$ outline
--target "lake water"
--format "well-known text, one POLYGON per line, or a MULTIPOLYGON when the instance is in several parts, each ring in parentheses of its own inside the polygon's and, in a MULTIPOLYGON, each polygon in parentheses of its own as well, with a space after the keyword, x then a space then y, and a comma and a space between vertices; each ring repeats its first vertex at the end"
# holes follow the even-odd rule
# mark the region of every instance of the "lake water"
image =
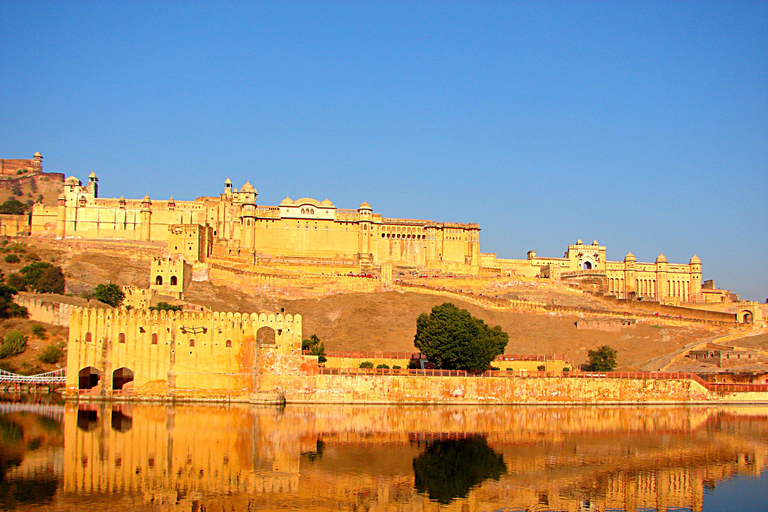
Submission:
POLYGON ((222 510, 420 512, 444 510, 457 512, 538 510, 597 511, 692 510, 768 510, 768 406, 688 407, 376 406, 303 406, 273 407, 190 405, 37 404, 24 401, 0 403, 0 507, 4 510, 150 510, 198 512, 222 510))

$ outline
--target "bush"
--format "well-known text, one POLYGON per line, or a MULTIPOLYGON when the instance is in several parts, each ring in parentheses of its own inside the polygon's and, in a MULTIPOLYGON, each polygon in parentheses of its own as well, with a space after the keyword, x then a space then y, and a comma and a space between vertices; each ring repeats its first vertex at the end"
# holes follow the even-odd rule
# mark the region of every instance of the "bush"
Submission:
POLYGON ((365 361, 360 364, 359 368, 364 369, 373 369, 373 363, 369 361, 365 361))
POLYGON ((4 259, 6 263, 10 263, 14 264, 15 263, 19 263, 20 259, 16 254, 11 253, 11 254, 6 255, 4 259))
POLYGON ((392 369, 401 369, 401 366, 397 365, 393 365, 392 369))
MULTIPOLYGON (((93 298, 114 307, 119 307, 122 303, 125 297, 125 295, 117 284, 98 284, 94 291, 93 298)), ((159 306, 162 305, 168 306, 168 304, 161 301, 156 309, 160 310, 159 306)), ((154 308, 150 308, 151 311, 154 308)))
POLYGON ((25 335, 18 331, 9 331, 6 335, 0 347, 0 359, 2 359, 20 354, 25 351, 27 344, 27 339, 25 335))
POLYGON ((35 289, 39 280, 45 272, 47 270, 53 267, 52 264, 45 262, 32 262, 18 271, 24 276, 24 285, 30 289, 35 289))
POLYGON ((41 362, 47 364, 55 364, 62 358, 63 354, 62 350, 57 346, 52 344, 45 347, 38 357, 41 362))
POLYGON ((605 345, 596 350, 591 350, 588 352, 589 362, 586 367, 587 371, 611 371, 615 369, 617 365, 616 359, 617 355, 617 350, 605 345))
MULTIPOLYGON (((149 307, 149 311, 182 311, 183 307, 182 305, 172 305, 168 303, 164 302, 158 302, 156 306, 149 307)), ((109 286, 115 286, 114 284, 109 286)))
POLYGON ((318 356, 318 363, 324 363, 328 360, 325 355, 325 350, 324 343, 320 341, 316 334, 312 334, 309 339, 302 340, 302 350, 306 350, 310 351, 310 354, 318 356))
POLYGON ((537 368, 537 370, 541 372, 546 371, 546 366, 544 365, 538 365, 537 368))
MULTIPOLYGON (((19 201, 15 199, 9 199, 0 205, 0 214, 12 214, 17 215, 24 214, 27 208, 24 204, 19 201)), ((20 188, 19 193, 15 195, 20 195, 20 188)), ((16 190, 14 186, 14 194, 16 190)))
POLYGON ((420 369, 420 366, 418 362, 414 360, 410 360, 407 367, 409 369, 420 369))
POLYGON ((35 287, 38 292, 43 293, 48 293, 63 294, 65 289, 65 279, 61 267, 55 266, 45 270, 38 280, 35 287))
POLYGON ((570 372, 571 370, 571 368, 569 367, 564 367, 562 371, 565 372, 570 372))
POLYGON ((32 334, 39 338, 43 338, 46 332, 45 328, 40 324, 36 323, 32 325, 31 330, 32 334))
POLYGON ((25 254, 25 258, 30 261, 40 261, 41 258, 40 257, 37 253, 32 252, 25 254))
POLYGON ((389 369, 389 366, 385 364, 379 364, 379 365, 375 367, 378 369, 389 369))
POLYGON ((17 272, 13 272, 8 275, 5 279, 5 283, 10 287, 14 288, 16 290, 24 290, 25 286, 24 278, 21 274, 17 272))

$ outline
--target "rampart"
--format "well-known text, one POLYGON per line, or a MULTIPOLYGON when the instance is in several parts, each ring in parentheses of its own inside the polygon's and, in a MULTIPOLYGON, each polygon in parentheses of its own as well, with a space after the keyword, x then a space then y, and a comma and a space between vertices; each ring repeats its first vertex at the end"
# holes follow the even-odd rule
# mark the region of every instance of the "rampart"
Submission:
POLYGON ((54 295, 50 296, 45 294, 41 295, 26 292, 22 292, 14 297, 14 302, 27 308, 30 320, 47 323, 59 326, 68 327, 69 323, 71 310, 88 306, 98 308, 100 303, 97 301, 88 301, 84 299, 54 295))

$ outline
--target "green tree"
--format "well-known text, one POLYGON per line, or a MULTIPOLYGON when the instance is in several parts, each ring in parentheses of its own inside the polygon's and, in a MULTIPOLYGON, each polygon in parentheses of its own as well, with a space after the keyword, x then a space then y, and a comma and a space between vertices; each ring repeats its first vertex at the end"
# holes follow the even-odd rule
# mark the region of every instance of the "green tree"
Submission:
POLYGON ((27 208, 23 203, 15 199, 9 199, 0 205, 0 214, 11 214, 20 215, 25 213, 27 208))
POLYGON ((5 256, 5 262, 8 263, 14 264, 15 263, 19 263, 20 259, 19 259, 18 255, 12 253, 5 256))
POLYGON ((63 294, 65 290, 65 279, 61 267, 53 266, 44 271, 36 283, 36 290, 41 293, 48 293, 63 294))
POLYGON ((310 351, 310 354, 318 356, 318 363, 324 363, 328 360, 325 355, 325 350, 324 343, 320 341, 320 340, 316 334, 312 334, 309 339, 302 340, 302 350, 306 350, 310 351))
POLYGON ((373 369, 373 363, 369 361, 363 361, 359 366, 359 368, 364 369, 373 369))
POLYGON ((433 308, 430 314, 421 314, 417 320, 417 331, 414 341, 415 347, 431 362, 441 369, 457 369, 471 371, 485 371, 490 367, 490 363, 499 355, 503 353, 508 341, 508 334, 498 326, 491 328, 486 325, 483 320, 475 318, 466 310, 460 309, 451 303, 445 303, 433 308))
POLYGON ((5 279, 5 283, 10 287, 14 288, 16 290, 23 290, 25 286, 24 278, 21 274, 17 272, 13 272, 8 275, 5 279))
POLYGON ((119 307, 124 299, 125 295, 117 284, 100 284, 95 287, 93 298, 114 307, 119 307))
POLYGON ((53 267, 52 263, 42 262, 32 262, 19 270, 24 277, 25 286, 29 289, 35 289, 40 278, 46 270, 53 267))
POLYGON ((17 294, 17 290, 13 287, 4 284, 0 286, 0 318, 20 317, 25 318, 29 315, 26 307, 20 306, 13 301, 13 296, 17 294))
POLYGON ((589 362, 586 368, 589 371, 611 371, 615 369, 617 365, 616 359, 617 355, 617 350, 605 345, 596 350, 590 350, 588 353, 589 362))

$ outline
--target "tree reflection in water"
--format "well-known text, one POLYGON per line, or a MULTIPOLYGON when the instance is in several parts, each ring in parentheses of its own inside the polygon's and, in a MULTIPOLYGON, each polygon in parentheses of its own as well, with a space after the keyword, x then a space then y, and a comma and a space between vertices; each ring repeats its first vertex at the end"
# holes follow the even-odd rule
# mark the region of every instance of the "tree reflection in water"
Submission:
POLYGON ((478 485, 487 479, 498 480, 507 470, 503 457, 488 446, 484 436, 472 436, 464 439, 454 440, 435 441, 420 455, 412 461, 415 477, 415 488, 420 493, 427 493, 430 499, 446 505, 453 499, 466 497, 471 488, 478 485))

